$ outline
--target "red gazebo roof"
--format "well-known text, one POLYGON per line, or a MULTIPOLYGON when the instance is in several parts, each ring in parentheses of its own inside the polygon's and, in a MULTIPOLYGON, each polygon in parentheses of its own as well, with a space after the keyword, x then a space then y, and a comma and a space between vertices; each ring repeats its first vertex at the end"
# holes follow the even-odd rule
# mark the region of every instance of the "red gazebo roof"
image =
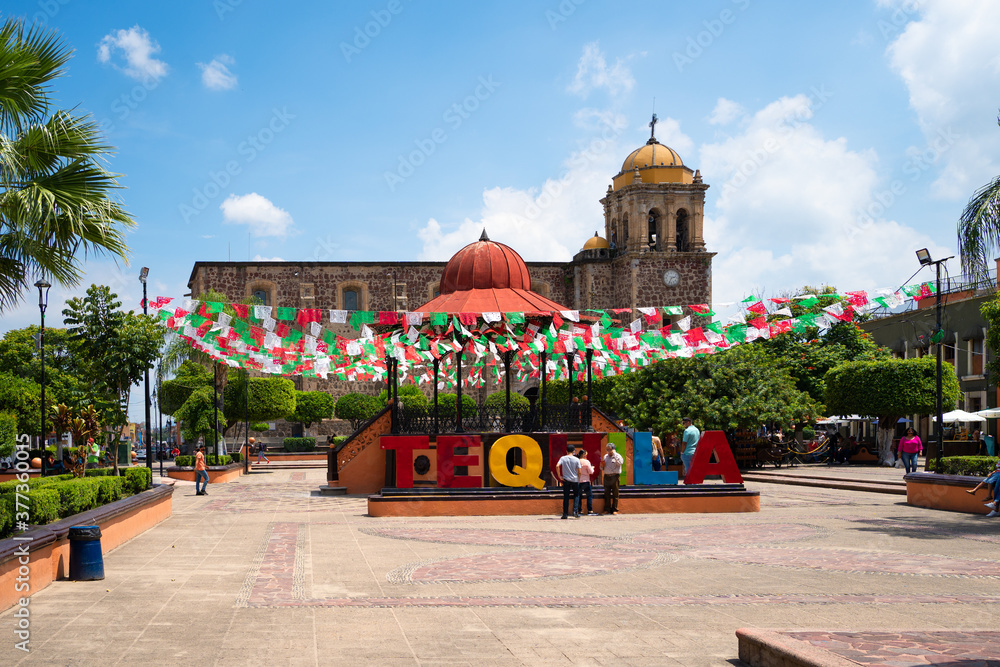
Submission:
POLYGON ((484 230, 480 240, 465 247, 456 253, 447 264, 442 274, 439 296, 414 310, 421 312, 518 312, 535 311, 548 312, 569 309, 530 290, 531 281, 527 267, 518 253, 508 246, 491 241, 484 230))

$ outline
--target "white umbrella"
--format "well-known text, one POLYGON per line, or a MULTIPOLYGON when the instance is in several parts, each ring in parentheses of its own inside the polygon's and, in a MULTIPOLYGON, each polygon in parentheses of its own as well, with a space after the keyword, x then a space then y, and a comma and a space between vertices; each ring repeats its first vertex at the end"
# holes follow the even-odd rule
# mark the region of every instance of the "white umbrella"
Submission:
POLYGON ((976 411, 974 414, 987 418, 1000 418, 1000 408, 989 408, 984 410, 976 411))
MULTIPOLYGON (((961 410, 955 410, 942 414, 942 421, 946 423, 957 422, 986 422, 986 417, 961 410)), ((932 421, 936 421, 936 415, 932 416, 932 421)))

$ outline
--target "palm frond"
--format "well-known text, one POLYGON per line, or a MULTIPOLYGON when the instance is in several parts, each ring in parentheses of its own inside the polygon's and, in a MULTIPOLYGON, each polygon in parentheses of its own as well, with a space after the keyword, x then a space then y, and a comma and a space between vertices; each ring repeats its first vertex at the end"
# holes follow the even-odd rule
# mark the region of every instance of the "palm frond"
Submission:
POLYGON ((967 205, 960 218, 957 231, 958 235, 958 245, 963 271, 966 275, 975 276, 977 280, 988 280, 991 273, 989 265, 992 258, 1000 249, 1000 175, 991 182, 976 192, 967 205))

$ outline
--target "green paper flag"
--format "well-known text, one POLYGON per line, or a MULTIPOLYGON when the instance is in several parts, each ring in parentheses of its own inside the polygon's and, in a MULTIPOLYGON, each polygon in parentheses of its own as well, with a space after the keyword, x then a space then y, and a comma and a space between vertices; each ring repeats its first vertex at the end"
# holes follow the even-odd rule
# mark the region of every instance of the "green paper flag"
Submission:
POLYGON ((931 337, 930 341, 935 344, 940 343, 944 339, 945 335, 944 330, 940 330, 931 337))
POLYGON ((430 324, 436 326, 442 326, 447 325, 447 313, 437 312, 432 312, 430 319, 430 324))
POLYGON ((523 324, 525 320, 523 312, 509 312, 505 314, 505 319, 508 323, 513 324, 523 324))
POLYGON ((280 307, 276 309, 276 315, 275 319, 279 320, 288 321, 294 321, 296 318, 296 309, 294 308, 280 307))

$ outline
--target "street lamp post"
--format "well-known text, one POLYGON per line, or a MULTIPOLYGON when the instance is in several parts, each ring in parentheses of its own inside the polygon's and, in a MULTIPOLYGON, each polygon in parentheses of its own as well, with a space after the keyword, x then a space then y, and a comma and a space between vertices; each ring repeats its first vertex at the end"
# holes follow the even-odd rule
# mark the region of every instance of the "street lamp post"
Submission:
MULTIPOLYGON (((932 339, 937 339, 935 343, 936 347, 936 435, 937 447, 935 468, 939 471, 943 450, 943 417, 942 362, 942 347, 943 337, 942 333, 941 272, 941 264, 954 256, 950 256, 939 260, 932 260, 928 250, 924 248, 916 251, 917 258, 922 266, 936 265, 936 285, 935 289, 936 299, 936 326, 935 333, 932 339)), ((929 469, 929 462, 925 460, 925 470, 929 469)))
MULTIPOLYGON (((162 360, 157 369, 157 387, 154 393, 157 398, 158 430, 157 428, 157 456, 160 466, 160 477, 163 478, 163 461, 165 457, 165 452, 163 452, 162 413, 162 393, 161 380, 162 360)), ((146 455, 149 456, 149 451, 146 455)))
MULTIPOLYGON (((149 384, 149 372, 148 367, 144 372, 145 428, 146 463, 149 470, 149 488, 152 488, 152 479, 153 467, 152 460, 153 456, 150 441, 150 408, 151 406, 149 384)), ((140 272, 139 279, 143 287, 143 298, 142 300, 144 316, 148 316, 147 279, 149 270, 148 267, 143 267, 140 272)))
POLYGON ((45 335, 45 312, 47 307, 48 295, 51 284, 41 278, 34 285, 39 291, 39 306, 41 318, 41 324, 39 342, 41 365, 41 400, 40 415, 41 425, 39 450, 42 450, 41 463, 41 473, 44 478, 47 471, 47 463, 45 453, 46 420, 45 415, 46 404, 45 397, 45 386, 46 382, 44 341, 45 335))

